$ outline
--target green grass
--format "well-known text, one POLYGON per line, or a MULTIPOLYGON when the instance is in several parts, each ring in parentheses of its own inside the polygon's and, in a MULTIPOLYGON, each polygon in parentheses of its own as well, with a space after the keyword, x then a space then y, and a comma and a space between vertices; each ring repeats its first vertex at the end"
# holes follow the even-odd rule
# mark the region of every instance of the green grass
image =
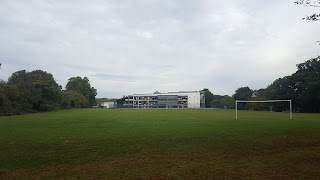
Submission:
POLYGON ((127 179, 237 179, 312 179, 320 177, 320 114, 293 114, 293 120, 289 120, 289 113, 280 113, 240 111, 238 120, 234 119, 235 111, 223 110, 169 110, 165 109, 153 110, 146 110, 118 109, 114 110, 100 109, 80 109, 6 117, 0 117, 0 179, 31 179, 64 178, 127 179))

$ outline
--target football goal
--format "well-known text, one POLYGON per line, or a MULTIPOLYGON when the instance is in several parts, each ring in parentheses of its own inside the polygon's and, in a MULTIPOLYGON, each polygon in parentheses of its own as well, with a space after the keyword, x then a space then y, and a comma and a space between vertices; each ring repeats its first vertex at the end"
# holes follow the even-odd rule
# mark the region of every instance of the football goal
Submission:
POLYGON ((289 115, 290 119, 292 119, 292 101, 290 100, 271 100, 255 101, 250 101, 240 100, 236 100, 235 102, 236 118, 237 120, 238 118, 238 103, 267 103, 282 102, 288 102, 290 106, 289 115))

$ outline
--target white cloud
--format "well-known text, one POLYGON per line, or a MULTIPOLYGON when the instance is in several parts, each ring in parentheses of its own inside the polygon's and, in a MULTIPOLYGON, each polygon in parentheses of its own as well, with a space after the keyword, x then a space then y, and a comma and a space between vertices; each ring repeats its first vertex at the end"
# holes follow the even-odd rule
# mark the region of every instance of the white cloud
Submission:
POLYGON ((88 76, 92 85, 97 88, 99 97, 120 97, 125 94, 160 91, 193 90, 199 90, 205 87, 217 94, 231 94, 241 86, 248 86, 254 89, 264 88, 277 78, 294 73, 295 65, 318 55, 319 47, 315 41, 320 40, 318 31, 320 23, 306 23, 300 19, 318 9, 298 7, 289 2, 272 0, 267 2, 243 0, 235 1, 210 0, 194 1, 150 0, 128 1, 103 0, 87 1, 64 1, 60 0, 50 1, 16 1, 2 0, 0 4, 0 55, 2 66, 0 78, 5 80, 15 71, 23 69, 30 71, 37 69, 42 69, 52 73, 63 87, 71 76, 88 76))

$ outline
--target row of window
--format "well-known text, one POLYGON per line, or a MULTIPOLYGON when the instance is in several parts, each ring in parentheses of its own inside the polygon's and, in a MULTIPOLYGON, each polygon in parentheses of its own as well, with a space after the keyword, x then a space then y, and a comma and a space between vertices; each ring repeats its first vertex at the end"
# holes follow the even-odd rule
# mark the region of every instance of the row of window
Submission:
POLYGON ((135 98, 131 97, 128 97, 128 100, 136 100, 134 101, 143 100, 150 100, 148 101, 153 100, 178 100, 187 101, 188 99, 188 97, 186 96, 177 96, 167 95, 169 96, 165 96, 151 97, 133 97, 135 98))

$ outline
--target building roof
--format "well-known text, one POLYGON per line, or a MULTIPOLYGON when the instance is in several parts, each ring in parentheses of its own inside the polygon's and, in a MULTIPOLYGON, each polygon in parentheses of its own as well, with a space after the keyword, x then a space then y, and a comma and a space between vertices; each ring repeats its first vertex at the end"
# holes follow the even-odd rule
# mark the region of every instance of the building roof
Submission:
POLYGON ((185 95, 195 93, 202 93, 199 91, 185 91, 173 92, 161 93, 157 91, 153 93, 135 94, 131 95, 134 96, 151 96, 166 95, 183 95, 183 94, 185 95))

